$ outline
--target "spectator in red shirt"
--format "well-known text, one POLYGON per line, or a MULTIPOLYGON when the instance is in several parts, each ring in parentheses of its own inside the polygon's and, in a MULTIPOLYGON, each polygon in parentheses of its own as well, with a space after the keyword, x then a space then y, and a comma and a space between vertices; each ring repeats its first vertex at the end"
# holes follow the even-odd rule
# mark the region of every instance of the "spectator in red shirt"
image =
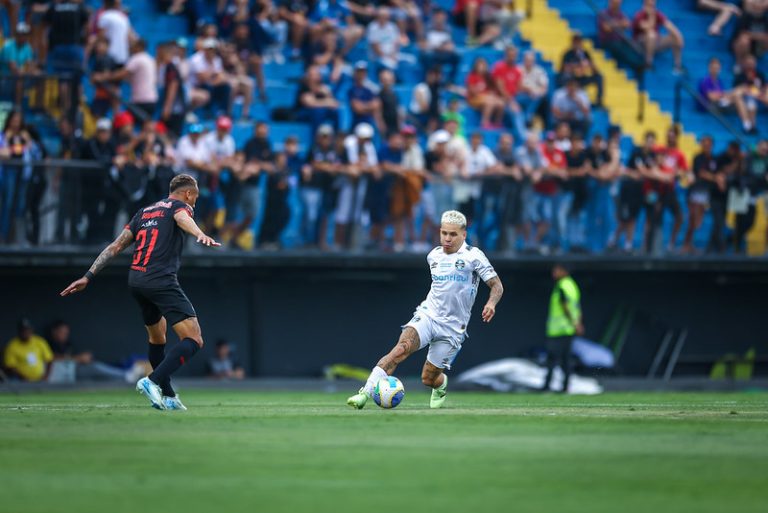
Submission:
POLYGON ((641 10, 636 13, 632 23, 633 38, 642 46, 645 52, 646 65, 651 68, 655 54, 670 48, 673 53, 675 69, 679 73, 682 69, 682 50, 684 43, 682 34, 673 22, 656 9, 656 0, 644 0, 641 10), (661 32, 663 27, 668 32, 662 36, 661 32))
POLYGON ((468 75, 466 80, 467 92, 467 101, 471 107, 481 112, 481 127, 484 129, 489 129, 499 125, 503 116, 505 104, 503 99, 499 95, 496 89, 496 85, 489 70, 487 60, 481 57, 477 57, 473 63, 472 69, 468 75))
POLYGON ((535 242, 543 254, 549 253, 549 241, 544 242, 556 217, 556 203, 559 190, 558 180, 567 178, 566 170, 567 166, 565 153, 555 146, 556 134, 550 131, 546 133, 545 141, 541 147, 545 168, 533 176, 533 194, 532 219, 535 229, 535 242))
POLYGON ((667 133, 667 146, 658 149, 658 167, 651 170, 644 186, 647 208, 646 238, 645 245, 648 252, 652 251, 659 233, 665 211, 669 210, 674 216, 674 223, 667 249, 670 253, 675 249, 677 239, 682 223, 682 213, 676 192, 676 178, 689 179, 689 169, 686 157, 678 147, 678 131, 672 127, 667 133))
POLYGON ((517 101, 516 97, 519 91, 522 80, 522 71, 517 63, 518 55, 518 51, 516 47, 512 46, 508 46, 505 51, 505 56, 504 60, 497 62, 492 69, 492 75, 495 82, 496 88, 504 102, 510 114, 515 132, 515 136, 518 140, 522 140, 525 136, 526 130, 526 123, 525 114, 517 101))

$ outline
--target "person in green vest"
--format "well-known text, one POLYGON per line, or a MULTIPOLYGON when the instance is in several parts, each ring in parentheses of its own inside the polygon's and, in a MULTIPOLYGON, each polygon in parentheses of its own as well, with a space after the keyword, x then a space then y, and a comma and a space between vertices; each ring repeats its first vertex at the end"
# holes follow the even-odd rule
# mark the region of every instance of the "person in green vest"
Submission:
POLYGON ((547 373, 542 390, 548 391, 555 366, 559 364, 564 374, 562 392, 567 392, 569 380, 572 369, 571 347, 574 335, 583 335, 584 331, 581 308, 579 287, 570 275, 568 268, 563 264, 555 264, 552 270, 552 277, 555 283, 550 301, 546 332, 547 336, 546 348, 547 352, 547 373))

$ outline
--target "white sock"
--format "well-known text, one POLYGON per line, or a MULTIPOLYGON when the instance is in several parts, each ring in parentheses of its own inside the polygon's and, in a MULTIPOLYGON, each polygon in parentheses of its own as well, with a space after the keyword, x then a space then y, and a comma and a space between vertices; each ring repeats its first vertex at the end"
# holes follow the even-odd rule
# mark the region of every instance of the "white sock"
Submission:
POLYGON ((377 366, 373 368, 371 373, 368 378, 364 387, 365 391, 369 396, 373 394, 374 389, 376 385, 380 380, 388 377, 387 373, 380 367, 377 366))

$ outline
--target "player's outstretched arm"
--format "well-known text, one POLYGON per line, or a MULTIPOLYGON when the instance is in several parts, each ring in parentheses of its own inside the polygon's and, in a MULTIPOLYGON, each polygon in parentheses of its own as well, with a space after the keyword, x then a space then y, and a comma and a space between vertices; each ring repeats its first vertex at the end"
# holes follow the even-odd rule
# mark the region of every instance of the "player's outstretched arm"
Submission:
POLYGON ((221 244, 217 242, 212 238, 206 235, 197 225, 192 218, 187 212, 180 210, 174 216, 174 220, 181 229, 187 233, 196 237, 197 242, 207 246, 220 246, 221 244))
POLYGON ((495 309, 503 294, 503 286, 499 277, 497 275, 486 282, 490 289, 489 299, 483 309, 482 316, 483 321, 487 323, 490 322, 495 315, 495 309))
POLYGON ((123 229, 119 236, 110 244, 106 247, 96 259, 85 276, 73 282, 59 294, 62 296, 66 296, 84 290, 90 281, 112 258, 120 253, 133 242, 134 237, 131 231, 127 229, 123 229))

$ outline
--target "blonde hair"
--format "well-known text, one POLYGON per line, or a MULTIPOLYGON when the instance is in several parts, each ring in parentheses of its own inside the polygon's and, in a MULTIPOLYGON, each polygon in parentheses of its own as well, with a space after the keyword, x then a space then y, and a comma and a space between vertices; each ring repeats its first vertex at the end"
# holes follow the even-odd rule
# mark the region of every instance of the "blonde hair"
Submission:
POLYGON ((441 217, 441 224, 452 224, 460 226, 462 229, 466 229, 467 221, 465 215, 458 211, 454 210, 450 210, 443 213, 441 217))

